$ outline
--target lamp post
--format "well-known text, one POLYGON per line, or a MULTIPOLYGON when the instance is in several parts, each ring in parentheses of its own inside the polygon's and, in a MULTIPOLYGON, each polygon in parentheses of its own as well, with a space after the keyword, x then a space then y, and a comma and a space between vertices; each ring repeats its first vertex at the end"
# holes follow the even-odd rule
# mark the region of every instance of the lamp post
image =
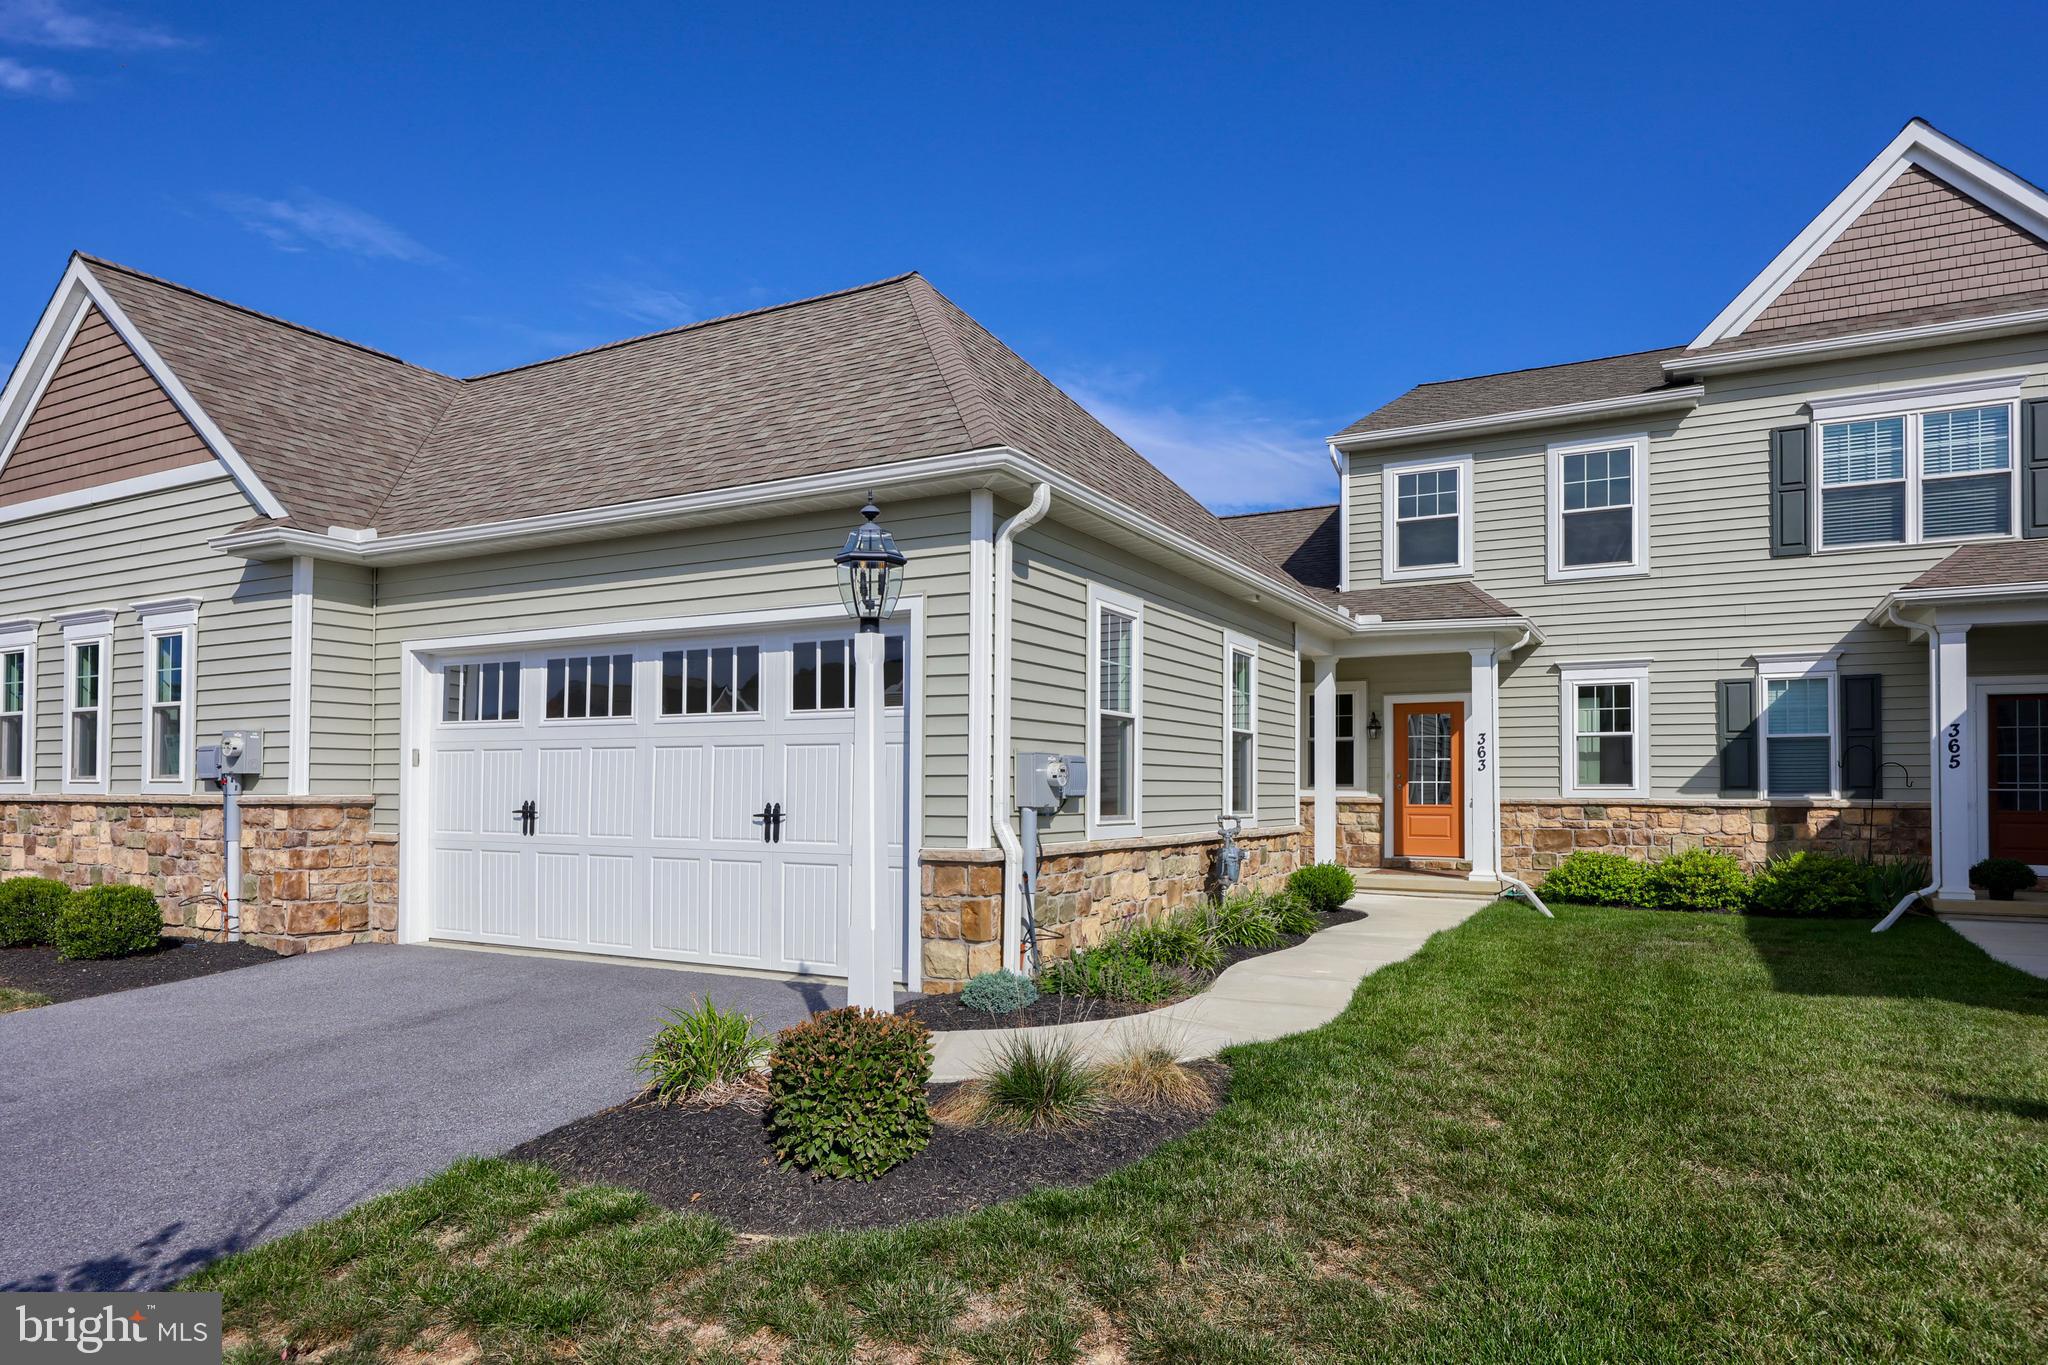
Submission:
POLYGON ((884 646, 881 623, 893 610, 901 588, 906 560, 887 531, 878 524, 879 511, 871 495, 861 510, 864 522, 851 533, 835 561, 842 604, 858 624, 855 646, 852 820, 852 893, 849 904, 848 967, 848 1004, 893 1013, 893 965, 882 934, 886 896, 880 834, 887 788, 884 778, 884 646))

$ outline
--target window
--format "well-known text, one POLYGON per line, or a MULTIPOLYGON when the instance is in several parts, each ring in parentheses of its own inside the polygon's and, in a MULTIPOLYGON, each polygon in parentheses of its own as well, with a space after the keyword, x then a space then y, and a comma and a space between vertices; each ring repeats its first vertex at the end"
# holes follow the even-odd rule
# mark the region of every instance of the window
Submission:
POLYGON ((1648 566, 1647 434, 1599 442, 1551 446, 1549 453, 1550 480, 1549 571, 1552 578, 1594 577, 1646 571, 1648 566))
POLYGON ((106 639, 75 642, 69 648, 70 662, 67 689, 68 781, 80 785, 105 785, 105 738, 103 686, 106 639))
POLYGON ((662 656, 661 714, 665 716, 755 714, 760 710, 760 650, 758 645, 703 647, 665 651, 662 656))
POLYGON ((520 715, 520 685, 521 667, 518 661, 492 661, 448 666, 445 673, 443 722, 516 721, 520 715))
POLYGON ((1088 816, 1091 827, 1113 827, 1120 833, 1135 833, 1139 824, 1141 744, 1141 700, 1142 614, 1137 602, 1105 589, 1091 586, 1090 694, 1093 798, 1088 816))
MULTIPOLYGON (((792 711, 849 710, 855 703, 854 642, 851 638, 797 643, 792 647, 792 711)), ((901 707, 904 701, 904 637, 885 633, 883 671, 885 708, 901 707)))
POLYGON ((0 786, 27 789, 31 784, 33 769, 33 626, 20 626, 0 632, 0 786))
POLYGON ((629 718, 633 715, 633 657, 629 652, 606 655, 551 657, 547 662, 546 718, 550 720, 616 719, 629 718))
POLYGON ((2017 486, 2014 476, 2017 379, 2000 379, 1917 392, 1813 404, 1820 463, 1819 544, 1822 550, 2011 535, 2017 486))
MULTIPOLYGON (((1358 691, 1340 687, 1335 694, 1335 749, 1334 786, 1340 790, 1355 790, 1359 788, 1358 774, 1360 770, 1358 752, 1359 716, 1365 711, 1358 691)), ((1315 782, 1315 718, 1314 697, 1312 689, 1305 696, 1304 706, 1305 720, 1303 731, 1305 738, 1303 776, 1305 784, 1312 788, 1315 782)))
POLYGON ((1626 664, 1569 664, 1561 666, 1564 744, 1562 793, 1567 796, 1611 796, 1638 797, 1647 796, 1648 664, 1626 664))
MULTIPOLYGON (((190 792, 192 781, 192 764, 196 607, 194 599, 176 599, 136 605, 142 629, 141 791, 190 792)), ((100 663, 103 669, 109 653, 103 648, 100 663)), ((105 730, 104 709, 97 724, 105 730)))
POLYGON ((1228 815, 1255 816, 1257 792, 1256 671, 1256 646, 1227 638, 1225 651, 1226 715, 1225 791, 1228 815))
POLYGON ((1412 462, 1388 465, 1383 471, 1384 535, 1385 543, 1383 573, 1387 578, 1435 576, 1471 571, 1470 495, 1471 461, 1468 457, 1452 461, 1412 462))
POLYGON ((1759 661, 1763 710, 1762 725, 1764 793, 1770 796, 1816 795, 1829 797, 1835 793, 1834 672, 1831 660, 1759 661))

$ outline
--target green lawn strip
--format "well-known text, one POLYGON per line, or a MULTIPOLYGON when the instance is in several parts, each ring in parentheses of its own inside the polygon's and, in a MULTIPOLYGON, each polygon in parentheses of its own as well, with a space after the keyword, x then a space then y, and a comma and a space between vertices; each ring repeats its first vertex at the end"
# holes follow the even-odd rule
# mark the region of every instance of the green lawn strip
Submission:
POLYGON ((9 987, 0 986, 0 1015, 39 1007, 51 1003, 49 996, 32 991, 9 987))
POLYGON ((935 1223, 770 1243, 739 1256, 718 1224, 502 1162, 477 1162, 201 1272, 191 1284, 225 1291, 229 1326, 253 1337, 245 1358, 275 1359, 282 1346, 351 1343, 336 1359, 373 1359, 455 1338, 497 1358, 607 1357, 742 1358, 751 1333, 770 1332, 788 1360, 845 1360, 865 1340, 936 1360, 1063 1360, 1107 1339, 1137 1361, 2039 1359, 2048 1345, 2048 985, 1999 965, 1937 922, 1912 918, 1874 938, 1865 924, 1558 907, 1554 922, 1502 903, 1363 982, 1343 1017, 1314 1033, 1232 1050, 1232 1100, 1207 1127, 1110 1179, 935 1223))

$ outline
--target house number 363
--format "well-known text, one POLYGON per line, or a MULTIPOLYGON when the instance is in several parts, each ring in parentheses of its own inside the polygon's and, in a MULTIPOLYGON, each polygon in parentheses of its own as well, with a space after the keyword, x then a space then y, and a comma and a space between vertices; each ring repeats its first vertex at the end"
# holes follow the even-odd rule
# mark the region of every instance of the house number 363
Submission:
POLYGON ((1961 736, 1961 722, 1952 722, 1946 733, 1947 767, 1952 770, 1960 768, 1962 747, 1961 736))
POLYGON ((1488 736, 1486 732, 1479 732, 1475 747, 1475 758, 1478 771, 1483 772, 1488 770, 1488 736))

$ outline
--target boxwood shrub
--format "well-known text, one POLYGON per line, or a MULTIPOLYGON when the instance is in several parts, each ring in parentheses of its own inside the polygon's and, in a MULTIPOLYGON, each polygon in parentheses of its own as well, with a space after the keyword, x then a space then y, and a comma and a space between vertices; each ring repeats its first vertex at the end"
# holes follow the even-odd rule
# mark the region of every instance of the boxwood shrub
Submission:
POLYGON ((1739 912, 1749 908, 1750 880, 1737 859, 1726 852, 1708 849, 1692 849, 1653 864, 1644 880, 1643 904, 1651 908, 1721 912, 1739 912))
POLYGON ((1287 891, 1318 913, 1328 914, 1342 907, 1356 893, 1356 881, 1349 870, 1337 864, 1323 863, 1301 867, 1291 874, 1286 885, 1287 891))
POLYGON ((103 884, 76 893, 58 914, 54 938, 60 957, 68 959, 100 959, 122 957, 152 949, 157 945, 162 929, 162 916, 155 896, 145 887, 122 884, 103 884))
POLYGON ((824 1176, 871 1181, 925 1148, 933 1132, 926 1091, 933 1064, 929 1030, 914 1018, 847 1007, 821 1013, 778 1034, 769 1070, 769 1125, 778 1157, 786 1164, 824 1176))
POLYGON ((1775 916, 1830 917, 1865 915, 1871 913, 1873 896, 1869 866, 1850 858, 1802 850, 1774 859, 1758 872, 1751 887, 1751 907, 1755 914, 1775 916))
POLYGON ((74 896, 71 888, 60 881, 38 877, 15 877, 0 882, 0 948, 48 944, 53 941, 58 915, 74 896))
POLYGON ((1540 887, 1540 894, 1545 900, 1607 906, 1633 906, 1642 904, 1648 866, 1623 854, 1587 850, 1570 853, 1546 875, 1540 887))

